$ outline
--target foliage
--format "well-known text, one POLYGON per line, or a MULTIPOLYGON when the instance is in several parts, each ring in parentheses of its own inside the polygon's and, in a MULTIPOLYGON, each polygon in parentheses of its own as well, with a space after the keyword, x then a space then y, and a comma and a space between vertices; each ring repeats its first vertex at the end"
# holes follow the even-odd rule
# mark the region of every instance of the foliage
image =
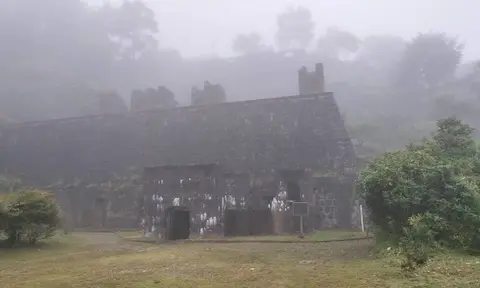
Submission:
POLYGON ((38 190, 25 190, 7 195, 1 202, 3 211, 0 215, 4 223, 2 229, 8 238, 8 243, 11 247, 16 244, 24 238, 31 244, 35 244, 38 239, 52 237, 58 224, 59 210, 50 193, 38 190))
POLYGON ((454 79, 456 70, 461 61, 463 54, 463 45, 459 43, 455 38, 450 37, 443 33, 426 33, 417 35, 407 46, 398 67, 397 84, 409 90, 415 90, 434 89, 454 79))
POLYGON ((0 59, 3 69, 0 93, 0 113, 15 120, 35 120, 56 117, 65 117, 80 116, 74 114, 62 115, 64 109, 68 111, 87 106, 95 106, 96 98, 85 97, 89 89, 98 90, 123 90, 127 86, 129 91, 135 86, 145 85, 146 73, 156 78, 156 68, 151 66, 156 64, 157 42, 155 35, 158 29, 154 13, 141 1, 125 1, 120 5, 111 6, 106 4, 99 9, 94 9, 81 0, 52 0, 47 3, 32 0, 0 1, 0 36, 2 40, 0 59), (31 104, 34 98, 36 105, 31 104))
POLYGON ((232 50, 237 53, 245 55, 248 54, 254 53, 260 51, 264 48, 264 44, 262 42, 262 38, 258 33, 252 32, 253 33, 245 34, 240 34, 235 37, 232 44, 232 50))
POLYGON ((361 42, 356 59, 357 59, 383 71, 391 71, 392 67, 397 64, 397 59, 401 58, 406 46, 406 43, 404 39, 400 37, 387 35, 375 35, 367 37, 361 42))
POLYGON ((312 19, 312 12, 307 8, 300 6, 298 7, 290 7, 285 11, 277 16, 277 23, 276 42, 279 49, 284 50, 297 48, 298 49, 304 49, 309 46, 314 37, 314 31, 315 25, 312 19))
POLYGON ((334 27, 329 27, 326 31, 325 35, 319 38, 317 42, 317 49, 320 53, 322 55, 330 57, 337 59, 341 58, 342 54, 347 53, 355 53, 359 48, 360 44, 360 40, 353 34, 347 31, 334 27))
POLYGON ((388 241, 401 246, 406 257, 405 267, 412 268, 419 264, 425 263, 430 248, 438 244, 450 248, 474 252, 480 249, 480 230, 480 194, 478 178, 479 174, 476 147, 472 135, 472 129, 455 118, 439 120, 432 141, 425 141, 420 144, 411 144, 403 150, 387 153, 371 162, 360 174, 360 183, 371 219, 388 241))
POLYGON ((20 179, 12 175, 4 174, 0 174, 0 193, 11 192, 12 192, 16 191, 19 187, 21 183, 20 179))
POLYGON ((405 257, 404 261, 402 264, 402 268, 408 271, 412 271, 419 266, 425 265, 435 247, 434 235, 427 222, 432 215, 428 212, 427 213, 415 215, 410 217, 408 227, 404 227, 404 235, 400 241, 401 252, 405 257))
POLYGON ((5 229, 7 222, 8 218, 7 218, 8 216, 7 212, 2 202, 0 202, 0 231, 3 231, 5 229))
POLYGON ((437 124, 438 128, 437 133, 432 137, 443 155, 451 157, 472 157, 476 155, 476 146, 475 141, 472 136, 473 130, 470 126, 464 124, 456 118, 452 117, 440 120, 437 124))
POLYGON ((137 59, 146 53, 154 51, 158 48, 155 36, 158 32, 158 24, 155 19, 155 14, 143 1, 124 1, 121 6, 114 7, 109 4, 102 6, 98 13, 98 18, 104 22, 102 23, 111 39, 117 45, 117 53, 116 57, 126 60, 133 60, 137 59))

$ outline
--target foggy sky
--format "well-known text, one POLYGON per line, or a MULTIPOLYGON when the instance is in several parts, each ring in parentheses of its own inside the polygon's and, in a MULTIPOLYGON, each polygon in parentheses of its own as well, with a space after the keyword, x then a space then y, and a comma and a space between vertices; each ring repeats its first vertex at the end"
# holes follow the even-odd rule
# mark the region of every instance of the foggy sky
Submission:
MULTIPOLYGON (((467 44, 465 52, 468 59, 480 58, 480 43, 476 26, 480 2, 475 0, 360 0, 201 0, 146 0, 149 6, 155 11, 160 28, 160 43, 162 47, 178 49, 185 57, 218 54, 224 56, 231 55, 230 45, 233 38, 237 33, 256 31, 264 36, 268 44, 272 44, 276 26, 276 15, 292 4, 308 7, 312 12, 316 26, 317 34, 321 34, 325 27, 334 26, 346 29, 360 36, 366 36, 372 34, 392 34, 409 38, 420 32, 445 32, 452 36, 457 36, 467 44)), ((103 0, 87 0, 91 2, 100 2, 103 0)))

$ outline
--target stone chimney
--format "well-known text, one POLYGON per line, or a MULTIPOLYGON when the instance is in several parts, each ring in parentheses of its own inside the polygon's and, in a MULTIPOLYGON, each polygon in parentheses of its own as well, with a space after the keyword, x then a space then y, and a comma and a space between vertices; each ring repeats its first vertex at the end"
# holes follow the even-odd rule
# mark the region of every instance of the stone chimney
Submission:
POLYGON ((324 69, 322 63, 317 63, 315 66, 315 71, 309 72, 306 67, 302 67, 298 72, 298 81, 299 95, 305 95, 319 93, 325 93, 325 88, 324 69))
POLYGON ((217 84, 212 84, 205 80, 203 90, 196 87, 192 87, 191 98, 191 105, 206 105, 211 104, 222 103, 226 101, 226 94, 224 89, 221 85, 217 84))
POLYGON ((178 104, 175 98, 174 93, 167 88, 163 86, 159 86, 157 89, 149 88, 145 90, 136 90, 132 91, 131 98, 131 111, 138 111, 151 110, 176 107, 178 104))

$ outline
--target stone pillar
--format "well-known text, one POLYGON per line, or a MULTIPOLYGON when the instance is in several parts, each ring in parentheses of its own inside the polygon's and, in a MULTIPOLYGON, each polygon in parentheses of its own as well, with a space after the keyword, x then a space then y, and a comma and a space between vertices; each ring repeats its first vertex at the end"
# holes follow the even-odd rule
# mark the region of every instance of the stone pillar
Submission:
POLYGON ((300 187, 301 193, 304 197, 302 200, 309 203, 309 216, 304 218, 304 232, 309 233, 315 229, 315 217, 312 217, 312 212, 314 211, 315 207, 314 199, 313 195, 313 191, 315 184, 312 175, 311 171, 307 170, 304 175, 302 180, 300 182, 300 187))
POLYGON ((337 200, 338 195, 337 194, 338 188, 337 181, 337 177, 325 176, 320 176, 315 178, 314 177, 315 189, 312 202, 316 202, 315 203, 311 212, 311 217, 315 220, 311 220, 314 222, 315 229, 325 229, 334 228, 338 227, 337 214, 338 210, 336 206, 337 200))
POLYGON ((344 175, 335 180, 336 183, 334 188, 335 192, 335 216, 337 220, 338 227, 347 229, 352 228, 352 211, 354 203, 354 191, 355 175, 344 175))

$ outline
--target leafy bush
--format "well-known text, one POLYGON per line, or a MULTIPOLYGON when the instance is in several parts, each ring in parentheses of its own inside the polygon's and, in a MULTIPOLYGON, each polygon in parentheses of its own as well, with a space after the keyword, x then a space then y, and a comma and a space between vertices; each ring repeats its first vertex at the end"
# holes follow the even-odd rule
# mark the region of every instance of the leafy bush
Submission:
POLYGON ((431 214, 427 212, 426 214, 418 215, 410 217, 409 222, 409 226, 404 228, 404 234, 400 241, 400 252, 405 258, 402 267, 404 270, 411 271, 420 266, 424 265, 429 258, 432 252, 436 247, 434 239, 434 234, 429 225, 428 224, 431 214))
POLYGON ((35 244, 38 239, 52 237, 55 231, 58 223, 59 210, 52 197, 52 195, 46 192, 37 190, 27 190, 9 194, 3 201, 4 210, 3 214, 4 222, 3 230, 7 236, 7 242, 11 247, 23 239, 27 240, 29 244, 35 244))
POLYGON ((455 249, 459 248, 471 252, 480 251, 480 193, 479 186, 480 158, 472 136, 472 129, 455 118, 448 118, 437 122, 438 128, 431 141, 425 141, 420 145, 410 145, 403 150, 385 154, 371 162, 360 174, 360 186, 369 211, 371 220, 380 230, 379 234, 387 241, 400 246, 406 258, 405 268, 412 268, 425 263, 431 248, 440 245, 455 249))
POLYGON ((7 218, 7 213, 1 202, 0 203, 0 231, 3 231, 6 226, 7 218))

